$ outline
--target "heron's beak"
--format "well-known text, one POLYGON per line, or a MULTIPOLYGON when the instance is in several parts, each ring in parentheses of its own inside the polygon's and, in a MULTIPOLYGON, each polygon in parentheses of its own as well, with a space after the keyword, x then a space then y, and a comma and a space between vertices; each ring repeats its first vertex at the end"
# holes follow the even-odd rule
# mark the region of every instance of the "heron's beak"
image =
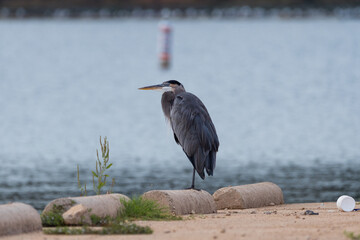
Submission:
POLYGON ((161 90, 164 88, 162 87, 166 87, 162 84, 157 84, 159 85, 153 85, 140 88, 138 89, 141 90, 161 90))
POLYGON ((141 90, 159 90, 163 92, 173 91, 173 89, 169 84, 163 83, 164 84, 153 85, 140 88, 138 89, 141 90))

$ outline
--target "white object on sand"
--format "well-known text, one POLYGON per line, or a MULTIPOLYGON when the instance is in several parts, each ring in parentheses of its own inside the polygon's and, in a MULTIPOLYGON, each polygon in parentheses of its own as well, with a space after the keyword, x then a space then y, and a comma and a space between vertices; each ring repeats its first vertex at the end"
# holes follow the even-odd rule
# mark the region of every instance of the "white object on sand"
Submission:
POLYGON ((345 195, 343 195, 339 197, 337 201, 337 205, 338 209, 342 211, 349 212, 353 211, 355 207, 355 201, 352 197, 345 195))

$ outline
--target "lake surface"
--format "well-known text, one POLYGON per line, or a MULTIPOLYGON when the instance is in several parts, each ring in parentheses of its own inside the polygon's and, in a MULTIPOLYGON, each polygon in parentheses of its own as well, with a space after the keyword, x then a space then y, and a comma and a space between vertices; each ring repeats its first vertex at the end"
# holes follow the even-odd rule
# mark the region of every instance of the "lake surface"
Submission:
POLYGON ((214 176, 202 180, 197 176, 196 185, 212 193, 219 187, 268 181, 276 183, 283 189, 286 202, 335 201, 342 193, 360 199, 360 21, 328 19, 262 20, 176 20, 172 22, 174 30, 173 61, 171 70, 164 71, 159 68, 157 58, 158 21, 129 19, 99 20, 0 20, 0 202, 21 201, 41 209, 54 198, 81 195, 77 185, 76 165, 80 165, 80 182, 86 182, 90 195, 92 187, 91 170, 94 170, 100 136, 107 136, 110 143, 110 161, 114 164, 108 173, 117 180, 113 191, 135 196, 152 189, 181 189, 190 186, 192 172, 190 163, 175 141, 162 113, 159 92, 140 91, 136 88, 175 78, 205 103, 217 129, 220 144, 214 176))

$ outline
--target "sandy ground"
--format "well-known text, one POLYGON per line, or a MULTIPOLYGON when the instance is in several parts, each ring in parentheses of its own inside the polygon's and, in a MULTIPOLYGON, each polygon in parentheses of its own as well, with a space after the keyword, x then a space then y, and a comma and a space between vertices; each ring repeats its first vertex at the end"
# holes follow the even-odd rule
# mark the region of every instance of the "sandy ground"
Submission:
MULTIPOLYGON (((81 239, 127 239, 131 240, 140 239, 148 240, 155 239, 161 240, 176 239, 182 239, 186 240, 197 239, 224 239, 228 240, 257 239, 304 239, 308 240, 313 239, 337 239, 335 240, 347 239, 343 233, 345 230, 360 234, 360 211, 354 212, 341 212, 337 210, 335 203, 309 203, 305 204, 288 204, 263 208, 239 210, 228 210, 220 211, 216 214, 202 215, 196 215, 184 216, 184 221, 172 221, 168 222, 158 221, 138 221, 137 224, 150 226, 155 232, 150 235, 111 235, 107 236, 93 235, 84 235, 80 236, 76 235, 69 236, 57 235, 46 235, 42 233, 34 233, 10 236, 0 239, 7 239, 11 240, 20 239, 33 240, 37 239, 50 240, 81 239), (302 215, 307 210, 312 210, 320 215, 302 215)), ((360 208, 358 204, 356 208, 360 208)))

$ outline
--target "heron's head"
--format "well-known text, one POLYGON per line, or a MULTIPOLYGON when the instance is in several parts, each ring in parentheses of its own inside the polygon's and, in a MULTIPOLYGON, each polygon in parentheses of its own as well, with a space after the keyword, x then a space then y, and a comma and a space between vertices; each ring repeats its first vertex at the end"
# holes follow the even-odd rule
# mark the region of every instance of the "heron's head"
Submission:
POLYGON ((138 89, 141 90, 159 90, 165 92, 171 92, 169 91, 176 93, 174 92, 181 91, 185 91, 184 86, 179 82, 175 80, 168 80, 170 81, 166 81, 161 84, 148 86, 140 88, 138 89))

